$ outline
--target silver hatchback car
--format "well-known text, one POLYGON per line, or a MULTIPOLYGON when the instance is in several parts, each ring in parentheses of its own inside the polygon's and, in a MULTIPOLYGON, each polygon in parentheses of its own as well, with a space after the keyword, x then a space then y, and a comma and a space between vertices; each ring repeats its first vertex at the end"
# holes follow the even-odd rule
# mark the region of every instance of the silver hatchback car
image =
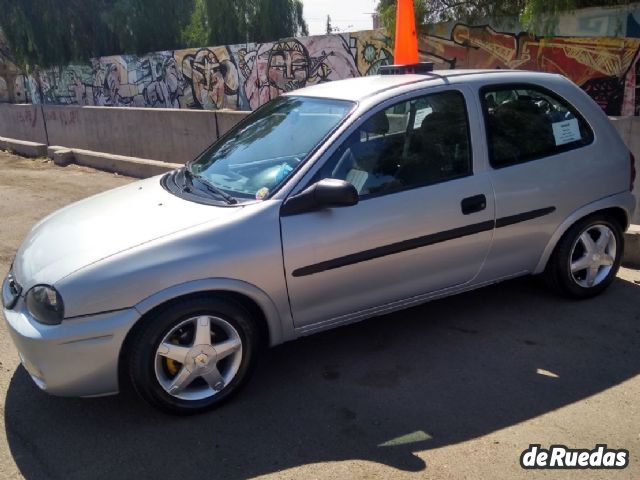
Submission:
POLYGON ((415 74, 380 75, 323 84, 289 93, 258 109, 183 169, 118 188, 68 206, 37 223, 20 248, 2 288, 4 315, 25 369, 41 389, 60 396, 95 396, 116 393, 126 381, 149 403, 170 413, 194 413, 217 406, 238 390, 248 377, 262 347, 523 275, 543 274, 557 291, 579 299, 601 293, 615 278, 623 251, 623 236, 635 209, 633 158, 603 112, 582 90, 560 75, 515 71, 474 71, 455 70, 415 74))

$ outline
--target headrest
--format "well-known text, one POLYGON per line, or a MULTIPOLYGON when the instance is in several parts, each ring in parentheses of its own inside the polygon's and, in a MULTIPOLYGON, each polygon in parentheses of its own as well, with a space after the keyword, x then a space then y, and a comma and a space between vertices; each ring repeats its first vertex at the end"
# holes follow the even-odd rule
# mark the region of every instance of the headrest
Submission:
POLYGON ((388 133, 390 127, 388 119, 384 111, 380 111, 375 114, 370 118, 361 126, 361 130, 367 133, 374 134, 384 134, 388 133))
POLYGON ((516 111, 524 113, 539 113, 539 108, 532 97, 528 96, 521 96, 517 98, 503 103, 500 107, 503 111, 504 110, 516 111))

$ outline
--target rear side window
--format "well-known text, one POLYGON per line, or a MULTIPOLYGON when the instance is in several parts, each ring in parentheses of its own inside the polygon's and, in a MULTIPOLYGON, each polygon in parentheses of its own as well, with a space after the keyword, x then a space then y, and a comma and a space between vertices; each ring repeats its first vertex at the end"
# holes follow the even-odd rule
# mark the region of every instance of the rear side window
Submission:
POLYGON ((586 122, 573 106, 545 89, 528 85, 522 86, 512 86, 488 87, 481 90, 491 164, 496 169, 552 155, 590 144, 593 139, 593 133, 586 122))
POLYGON ((361 197, 380 195, 443 182, 470 175, 472 171, 468 121, 464 97, 459 91, 447 91, 418 97, 399 103, 372 115, 348 138, 326 163, 320 173, 320 178, 336 178, 346 180, 355 186, 361 197))

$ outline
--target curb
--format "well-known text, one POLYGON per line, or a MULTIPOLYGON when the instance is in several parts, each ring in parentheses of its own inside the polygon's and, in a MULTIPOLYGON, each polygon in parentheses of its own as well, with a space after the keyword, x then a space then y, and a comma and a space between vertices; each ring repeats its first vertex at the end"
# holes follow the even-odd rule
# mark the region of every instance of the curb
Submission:
POLYGON ((4 149, 26 157, 49 157, 57 166, 65 166, 71 163, 75 163, 97 169, 137 178, 146 178, 168 172, 184 166, 183 164, 171 163, 156 160, 133 157, 81 149, 70 148, 63 146, 47 146, 43 144, 0 137, 0 149, 4 149))
POLYGON ((43 157, 47 156, 47 146, 44 144, 34 142, 26 141, 3 137, 0 137, 0 148, 13 152, 26 157, 43 157))
MULTIPOLYGON (((184 166, 181 164, 170 163, 154 160, 124 156, 79 149, 71 149, 74 159, 77 164, 124 175, 136 178, 145 178, 158 175, 184 166)), ((65 151, 59 151, 54 154, 59 156, 65 151)))

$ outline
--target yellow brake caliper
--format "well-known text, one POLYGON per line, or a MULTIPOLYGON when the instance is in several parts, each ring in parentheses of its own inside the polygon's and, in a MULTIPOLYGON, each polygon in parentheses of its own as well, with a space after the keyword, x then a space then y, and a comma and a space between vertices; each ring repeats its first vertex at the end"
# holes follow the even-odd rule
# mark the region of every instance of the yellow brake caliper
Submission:
MULTIPOLYGON (((169 373, 174 376, 178 374, 179 368, 179 363, 172 359, 165 357, 166 367, 169 373)), ((178 339, 175 338, 171 340, 171 343, 178 345, 179 344, 178 339)))

